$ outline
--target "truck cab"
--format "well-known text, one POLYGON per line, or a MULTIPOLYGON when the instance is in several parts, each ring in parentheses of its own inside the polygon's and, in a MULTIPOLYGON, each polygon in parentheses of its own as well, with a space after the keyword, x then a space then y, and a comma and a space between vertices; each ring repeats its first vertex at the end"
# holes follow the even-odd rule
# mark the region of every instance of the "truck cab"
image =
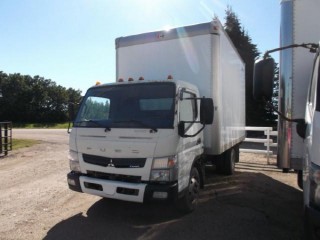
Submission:
POLYGON ((313 70, 309 87, 308 95, 307 99, 305 121, 306 125, 305 138, 305 154, 303 172, 303 177, 304 201, 307 225, 310 229, 309 234, 320 234, 319 230, 320 226, 320 158, 319 160, 320 152, 320 86, 319 82, 320 76, 320 63, 319 48, 315 57, 313 70))
POLYGON ((278 113, 280 118, 284 121, 296 124, 296 134, 300 137, 303 142, 303 161, 302 165, 303 171, 298 171, 298 184, 302 189, 303 187, 306 235, 306 239, 319 239, 320 233, 320 158, 319 160, 320 152, 320 87, 319 83, 320 75, 320 44, 295 44, 268 51, 265 55, 264 58, 256 61, 254 71, 254 98, 262 100, 270 100, 272 96, 273 86, 272 87, 274 72, 274 60, 268 56, 268 52, 281 51, 285 49, 299 47, 308 48, 311 52, 315 52, 315 56, 312 70, 309 76, 305 76, 305 82, 309 82, 309 86, 305 103, 305 114, 304 118, 295 119, 291 119, 287 117, 281 112, 275 109, 272 109, 278 113))
POLYGON ((67 175, 70 189, 103 197, 142 203, 147 201, 160 200, 172 200, 178 203, 184 210, 189 211, 194 209, 199 191, 204 182, 203 135, 202 128, 213 121, 213 101, 201 99, 197 88, 191 84, 173 80, 156 81, 136 80, 95 86, 89 89, 83 99, 70 136, 70 152, 69 156, 71 172, 67 175))

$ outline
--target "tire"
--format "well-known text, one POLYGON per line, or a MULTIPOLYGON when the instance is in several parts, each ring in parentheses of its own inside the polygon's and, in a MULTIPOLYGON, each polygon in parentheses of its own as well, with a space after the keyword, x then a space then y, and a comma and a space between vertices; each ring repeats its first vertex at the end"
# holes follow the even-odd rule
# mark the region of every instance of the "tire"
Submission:
POLYGON ((218 173, 222 173, 223 169, 223 164, 224 158, 223 160, 224 154, 220 154, 222 155, 216 155, 214 158, 214 160, 212 160, 212 164, 215 165, 216 172, 218 173))
POLYGON ((226 175, 232 175, 234 173, 235 169, 235 164, 237 160, 237 153, 235 149, 236 148, 231 148, 225 152, 225 156, 223 160, 223 164, 222 173, 226 175))
POLYGON ((190 173, 189 182, 188 187, 183 197, 177 200, 176 205, 179 210, 184 213, 189 213, 195 210, 196 209, 199 197, 200 187, 200 176, 199 172, 197 168, 193 166, 190 173))
POLYGON ((289 173, 290 171, 290 169, 288 168, 283 168, 282 171, 284 173, 289 173))
POLYGON ((299 170, 297 173, 297 184, 302 191, 303 189, 303 174, 302 170, 299 170))
POLYGON ((317 239, 314 235, 314 229, 309 219, 309 214, 305 205, 304 214, 304 239, 309 240, 313 240, 317 239))
POLYGON ((234 147, 236 154, 236 158, 235 162, 238 163, 239 163, 240 159, 240 152, 239 145, 238 145, 234 146, 234 147))

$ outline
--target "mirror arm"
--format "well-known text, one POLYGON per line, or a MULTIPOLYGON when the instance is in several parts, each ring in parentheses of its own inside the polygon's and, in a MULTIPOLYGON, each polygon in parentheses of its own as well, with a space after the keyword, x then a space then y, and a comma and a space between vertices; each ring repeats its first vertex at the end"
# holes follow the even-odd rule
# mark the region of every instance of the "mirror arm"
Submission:
POLYGON ((303 119, 291 119, 287 117, 282 113, 276 109, 270 101, 266 101, 264 98, 264 101, 269 108, 273 111, 277 113, 280 117, 289 122, 301 123, 305 123, 305 120, 303 119))
POLYGON ((319 46, 319 44, 311 43, 306 43, 308 44, 302 43, 304 44, 294 44, 278 48, 273 49, 265 52, 264 57, 262 58, 266 59, 269 55, 271 53, 287 49, 291 48, 302 47, 306 48, 310 50, 310 52, 315 53, 317 49, 319 46))
POLYGON ((81 104, 83 97, 80 102, 70 102, 69 100, 68 104, 70 108, 71 106, 72 110, 71 110, 73 114, 72 115, 69 110, 69 114, 69 120, 67 132, 69 134, 71 133, 71 129, 72 127, 70 126, 74 124, 74 119, 76 114, 74 113, 75 109, 74 111, 74 106, 79 106, 81 104))
POLYGON ((200 133, 202 130, 203 132, 204 127, 205 129, 205 124, 202 124, 204 125, 200 128, 202 129, 199 129, 199 131, 192 135, 185 135, 182 137, 194 137, 200 133))
POLYGON ((69 120, 67 132, 69 135, 71 132, 71 121, 69 120))

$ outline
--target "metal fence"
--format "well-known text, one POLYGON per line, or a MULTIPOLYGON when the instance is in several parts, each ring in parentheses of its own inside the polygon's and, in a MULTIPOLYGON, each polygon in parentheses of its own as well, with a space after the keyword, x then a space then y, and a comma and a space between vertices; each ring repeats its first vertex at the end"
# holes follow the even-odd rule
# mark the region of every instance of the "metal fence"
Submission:
POLYGON ((261 147, 265 149, 246 149, 242 148, 241 147, 240 152, 257 153, 259 153, 266 154, 268 163, 269 163, 269 158, 273 153, 273 151, 271 151, 270 147, 277 147, 277 143, 275 142, 272 141, 274 140, 270 137, 273 136, 277 136, 278 134, 278 132, 277 131, 273 131, 273 128, 271 127, 245 127, 245 130, 248 131, 263 131, 264 133, 265 138, 245 138, 244 142, 260 143, 264 145, 264 146, 261 147))
POLYGON ((12 150, 12 122, 0 122, 0 157, 8 155, 8 152, 12 150))

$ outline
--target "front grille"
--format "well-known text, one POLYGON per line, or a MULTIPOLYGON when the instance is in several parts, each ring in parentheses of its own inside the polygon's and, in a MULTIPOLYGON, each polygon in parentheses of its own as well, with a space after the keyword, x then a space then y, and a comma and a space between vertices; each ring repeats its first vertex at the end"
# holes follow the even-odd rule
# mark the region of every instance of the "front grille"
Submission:
POLYGON ((117 174, 113 174, 100 172, 94 171, 87 171, 87 175, 90 177, 102 179, 109 180, 125 182, 136 183, 141 183, 141 178, 140 176, 136 176, 117 174))
POLYGON ((142 168, 145 166, 146 158, 111 158, 98 156, 86 154, 83 154, 83 158, 84 162, 95 165, 97 165, 105 167, 126 168, 142 168))

